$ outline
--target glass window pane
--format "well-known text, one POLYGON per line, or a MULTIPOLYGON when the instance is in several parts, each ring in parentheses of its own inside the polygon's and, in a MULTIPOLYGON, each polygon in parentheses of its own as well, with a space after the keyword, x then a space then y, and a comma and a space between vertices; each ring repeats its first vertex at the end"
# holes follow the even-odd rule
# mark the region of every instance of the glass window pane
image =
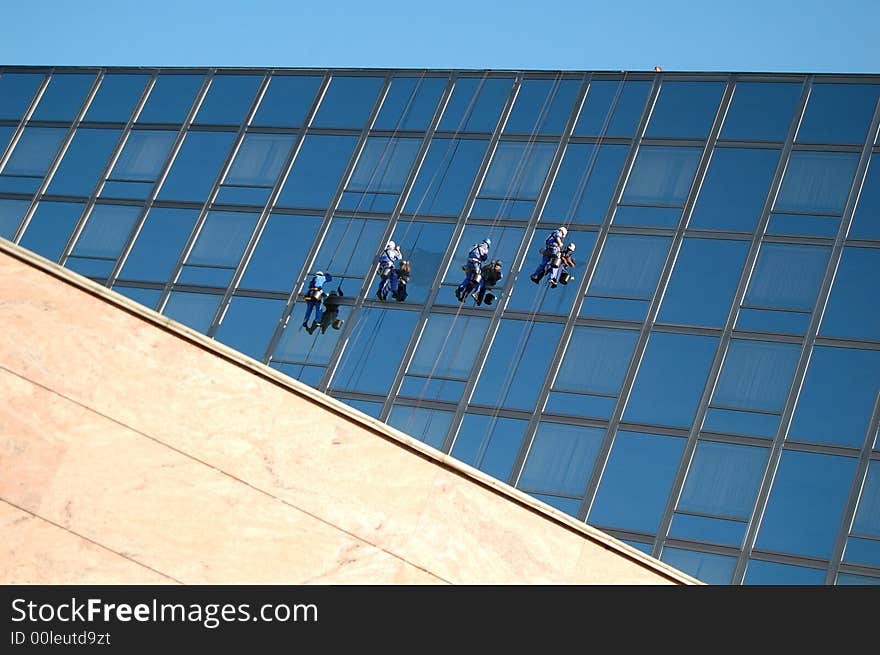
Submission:
POLYGON ((578 497, 582 497, 596 457, 605 433, 605 429, 546 422, 540 422, 517 486, 528 491, 552 493, 578 497))
POLYGON ((589 295, 628 298, 650 299, 654 292, 671 242, 670 238, 649 236, 612 234, 608 236, 589 289, 589 295))
POLYGON ((101 179, 110 157, 121 135, 121 130, 105 130, 80 128, 75 135, 51 181, 47 190, 48 194, 83 196, 90 196, 101 179))
POLYGON ((1 157, 12 138, 16 130, 15 126, 8 125, 6 126, 0 126, 0 157, 1 157))
POLYGON ((825 577, 825 570, 785 564, 762 561, 753 559, 749 561, 743 584, 758 585, 823 585, 825 577))
POLYGON ((322 78, 316 76, 274 75, 270 80, 269 84, 251 124, 262 126, 273 126, 296 127, 302 125, 322 78))
POLYGON ((495 152, 480 191, 479 197, 507 198, 512 197, 530 199, 536 198, 544 181, 556 148, 553 143, 500 142, 495 152))
POLYGON ((610 202, 628 152, 628 147, 620 145, 605 145, 598 148, 592 144, 569 144, 542 215, 543 220, 572 221, 591 224, 598 224, 602 222, 610 202))
POLYGON ((281 300, 234 296, 216 334, 217 340, 257 360, 262 360, 263 354, 273 334, 286 303, 281 300))
POLYGON ((390 387, 404 351, 399 345, 408 342, 418 317, 418 312, 389 310, 373 308, 364 308, 359 315, 358 323, 340 360, 337 371, 331 384, 332 389, 354 390, 385 395, 390 387))
POLYGON ((120 273, 120 279, 164 282, 168 279, 193 228, 199 212, 195 210, 160 208, 154 207, 149 213, 138 235, 131 251, 120 273))
POLYGON ((228 75, 215 75, 195 118, 194 122, 204 124, 235 125, 242 123, 253 100, 262 78, 258 76, 228 75))
POLYGON ((772 243, 764 243, 762 247, 750 281, 744 304, 752 306, 797 310, 809 312, 814 306, 831 249, 825 247, 772 243))
POLYGON ((748 525, 748 521, 708 517, 684 513, 675 513, 672 519, 669 532, 670 537, 715 544, 725 545, 740 548, 744 541, 748 525))
POLYGON ((577 326, 573 331, 566 353, 553 386, 554 389, 616 395, 619 391, 631 359, 638 336, 638 332, 631 330, 622 330, 577 326))
POLYGON ((437 449, 441 448, 452 419, 452 412, 405 406, 395 405, 388 418, 388 424, 417 439, 437 449))
POLYGON ((846 247, 844 251, 833 285, 827 308, 822 320, 820 334, 828 336, 880 340, 880 303, 877 302, 878 292, 877 274, 880 269, 880 250, 876 249, 846 247))
POLYGON ((712 399, 712 406, 781 412, 786 400, 800 352, 800 345, 735 339, 730 343, 712 399))
POLYGON ((858 155, 854 153, 794 151, 791 155, 775 205, 775 210, 809 213, 818 212, 838 215, 842 213, 849 193, 858 159, 858 155))
POLYGON ((239 262, 258 218, 258 214, 231 212, 213 211, 208 214, 204 224, 186 261, 187 266, 180 275, 178 282, 195 284, 226 285, 231 279, 235 268, 239 262), (207 270, 203 267, 227 269, 223 271, 207 270))
POLYGON ((716 148, 714 152, 688 227, 695 228, 729 230, 753 232, 762 211, 779 157, 778 150, 716 148))
POLYGON ((134 181, 153 182, 158 176, 176 138, 176 133, 169 131, 133 131, 129 136, 111 172, 109 179, 134 181))
POLYGON ((0 237, 11 241, 15 233, 30 204, 27 200, 0 199, 0 237))
POLYGON ((315 127, 355 128, 359 129, 364 126, 375 103, 378 94, 383 84, 383 79, 376 77, 338 77, 334 76, 322 100, 312 124, 315 127))
POLYGON ((106 74, 103 78, 99 88, 85 115, 84 120, 99 122, 124 122, 128 121, 150 78, 148 75, 134 74, 106 74))
POLYGON ((699 148, 679 147, 643 146, 639 151, 631 174, 622 197, 622 202, 633 203, 683 205, 691 186, 701 152, 699 148))
POLYGON ((390 87, 373 127, 378 130, 425 130, 428 126, 447 82, 447 78, 424 78, 398 77, 393 79, 390 87))
POLYGON ((580 85, 580 80, 527 79, 522 82, 510 115, 504 129, 504 133, 514 133, 531 134, 542 133, 557 134, 561 133, 569 116, 580 85))
POLYGON ((317 387, 325 371, 325 367, 310 365, 270 362, 270 366, 288 376, 297 379, 301 382, 310 386, 317 387))
POLYGON ((160 74, 157 79, 144 106, 137 119, 138 123, 182 123, 186 117, 189 110, 204 80, 203 75, 188 75, 160 74))
POLYGON ((803 142, 820 142, 863 143, 880 91, 880 85, 870 85, 822 83, 813 83, 805 113, 798 131, 797 140, 803 142))
POLYGON ((574 136, 596 136, 629 137, 634 135, 643 111, 651 86, 651 81, 627 81, 598 80, 590 83, 584 104, 573 132, 574 136))
POLYGON ((471 401, 476 404, 501 406, 530 411, 534 409, 539 391, 562 330, 562 324, 534 323, 506 319, 501 322, 471 401))
POLYGON ((408 214, 418 214, 458 215, 462 209, 487 146, 486 140, 433 139, 413 186, 405 210, 408 214))
POLYGON ((660 560, 710 585, 730 585, 737 558, 718 554, 701 552, 677 548, 665 547, 660 560))
POLYGON ((368 139, 346 187, 347 192, 343 196, 338 208, 359 211, 380 211, 389 212, 393 209, 407 179, 421 143, 421 139, 373 137, 368 139))
POLYGON ((654 207, 627 205, 620 205, 616 208, 613 218, 614 225, 664 227, 675 228, 680 221, 682 210, 678 207, 654 207))
POLYGON ((219 295, 175 291, 171 293, 162 313, 168 317, 181 323, 199 332, 204 333, 208 331, 221 299, 219 295))
POLYGON ((778 141, 785 141, 802 88, 802 83, 736 82, 731 105, 725 118, 721 134, 721 139, 778 141))
POLYGON ((630 421, 675 426, 688 427, 693 420, 699 400, 704 388, 708 372, 719 340, 713 337, 659 333, 651 334, 623 419, 630 421))
POLYGON ((351 136, 335 136, 311 135, 306 137, 280 194, 277 204, 281 206, 327 208, 338 187, 340 179, 348 163, 358 138, 351 136))
POLYGON ((294 135, 269 134, 258 134, 252 133, 246 135, 237 152, 224 181, 225 184, 269 187, 273 186, 296 138, 294 135))
POLYGON ((71 254, 80 257, 98 257, 115 259, 119 255, 129 236, 136 220, 142 211, 142 207, 98 204, 92 210, 85 225, 76 242, 71 254))
POLYGON ((0 78, 0 119, 7 120, 18 120, 23 116, 44 78, 43 74, 22 74, 4 73, 0 78))
POLYGON ((41 202, 29 222, 20 240, 20 245, 52 261, 58 261, 64 247, 83 209, 83 204, 79 203, 51 202, 41 202))
POLYGON ((587 523, 599 527, 617 528, 649 533, 656 532, 682 452, 685 440, 680 438, 620 431, 616 435, 587 523))
POLYGON ((355 409, 375 418, 378 418, 382 408, 382 403, 344 398, 338 398, 344 403, 355 409))
POLYGON ((823 558, 831 556, 855 469, 856 460, 852 458, 794 451, 784 451, 774 480, 766 510, 757 536, 756 547, 769 550, 823 558))
POLYGON ((149 288, 131 287, 116 285, 113 290, 150 309, 154 310, 162 294, 162 290, 149 288))
POLYGON ((865 442, 867 428, 880 383, 880 351, 848 349, 816 346, 813 350, 803 387, 800 394, 788 436, 790 440, 847 445, 859 447, 865 442))
POLYGON ((332 329, 322 334, 319 329, 312 335, 302 328, 300 320, 306 310, 306 304, 299 301, 294 308, 287 325, 282 334, 272 358, 276 360, 283 360, 312 365, 307 370, 285 371, 288 375, 295 373, 295 377, 308 384, 318 385, 325 368, 318 369, 315 365, 328 364, 337 344, 339 331, 332 329))
POLYGON ((860 499, 851 532, 853 534, 870 536, 880 538, 880 460, 872 460, 869 465, 866 479, 861 492, 860 499))
POLYGON ((158 195, 159 199, 202 201, 206 199, 224 163, 236 134, 229 132, 189 132, 175 159, 158 195))
POLYGON ((844 573, 838 573, 836 584, 841 585, 880 585, 880 576, 876 577, 844 573))
POLYGON ((849 236, 853 238, 861 238, 880 239, 880 154, 876 153, 871 156, 866 177, 862 188, 849 236))
POLYGON ((769 456, 769 450, 764 448, 708 441, 699 441, 678 503, 677 510, 748 520, 751 516, 769 456))
POLYGON ((712 126, 725 85, 723 82, 684 82, 664 81, 662 85, 646 131, 646 137, 706 138, 712 126))
MULTIPOLYGON (((348 278, 352 278, 350 294, 354 294, 366 275, 373 273, 372 269, 380 251, 380 239, 387 222, 383 220, 369 220, 335 217, 332 221, 328 231, 321 244, 313 269, 331 273, 334 278, 348 278)), ((335 284, 342 283, 338 279, 335 284)))
POLYGON ((430 314, 414 355, 407 372, 413 374, 454 378, 465 380, 469 377, 477 352, 481 344, 481 338, 488 326, 488 318, 445 314, 430 314))
POLYGON ((271 214, 248 264, 239 286, 243 288, 290 292, 309 252, 321 221, 321 216, 294 216, 279 214, 271 214))
POLYGON ((19 175, 39 177, 43 177, 47 171, 55 156, 62 141, 67 133, 67 128, 49 128, 29 127, 24 130, 2 172, 6 175, 19 175))
POLYGON ((749 244, 744 241, 729 241, 685 238, 675 264, 670 281, 666 289, 658 318, 660 322, 677 324, 722 327, 725 323, 742 270, 749 244))
POLYGON ((767 234, 816 236, 833 238, 837 234, 841 220, 836 216, 797 214, 782 214, 772 213, 767 229, 767 234))
POLYGON ((74 121, 96 77, 95 74, 54 74, 51 79, 36 108, 31 116, 31 120, 64 121, 74 121))
POLYGON ((523 420, 471 414, 465 414, 451 451, 452 456, 502 481, 508 481, 513 464, 520 447, 527 423, 523 420))
POLYGON ((511 89, 513 78, 458 78, 456 82, 451 96, 437 129, 451 131, 492 132, 497 124, 502 109, 511 89))
POLYGON ((434 280, 441 266, 444 254, 452 236, 454 225, 445 223, 430 223, 410 221, 399 221, 391 238, 402 248, 404 259, 410 262, 412 270, 406 287, 408 300, 412 302, 425 302, 434 280))

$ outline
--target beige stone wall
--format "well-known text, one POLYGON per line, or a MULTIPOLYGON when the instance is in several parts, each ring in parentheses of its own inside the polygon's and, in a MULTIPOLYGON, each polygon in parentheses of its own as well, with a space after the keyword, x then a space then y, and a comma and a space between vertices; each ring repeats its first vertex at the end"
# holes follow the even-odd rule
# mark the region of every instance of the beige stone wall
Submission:
POLYGON ((0 531, 0 582, 5 583, 559 583, 691 584, 697 581, 314 390, 105 289, 0 239, 0 531))

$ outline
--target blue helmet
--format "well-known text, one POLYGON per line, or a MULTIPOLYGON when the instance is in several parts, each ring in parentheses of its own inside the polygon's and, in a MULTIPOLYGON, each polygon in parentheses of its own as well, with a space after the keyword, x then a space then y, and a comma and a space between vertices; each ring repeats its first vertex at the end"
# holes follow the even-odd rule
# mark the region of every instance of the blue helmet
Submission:
POLYGON ((489 246, 491 246, 491 239, 488 237, 487 237, 483 239, 483 243, 484 242, 489 246))

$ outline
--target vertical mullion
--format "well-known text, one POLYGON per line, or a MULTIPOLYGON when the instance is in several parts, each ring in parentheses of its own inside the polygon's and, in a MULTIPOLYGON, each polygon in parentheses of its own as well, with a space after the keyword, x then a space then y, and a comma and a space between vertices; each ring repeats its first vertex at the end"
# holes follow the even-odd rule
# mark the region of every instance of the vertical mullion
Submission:
MULTIPOLYGON (((785 440, 805 377, 824 312, 827 306, 832 286, 843 252, 844 243, 854 215, 859 190, 866 172, 872 149, 872 136, 876 134, 880 120, 880 102, 875 108, 870 127, 863 146, 842 217, 804 340, 792 383, 773 443, 771 453, 741 552, 738 558, 733 578, 733 584, 742 584, 749 558, 755 545, 757 534, 767 506, 771 489, 782 455, 785 440)), ((842 521, 833 553, 839 558, 843 550, 841 532, 846 524, 842 521)), ((826 574, 826 580, 832 575, 831 570, 835 566, 833 562, 826 574)))

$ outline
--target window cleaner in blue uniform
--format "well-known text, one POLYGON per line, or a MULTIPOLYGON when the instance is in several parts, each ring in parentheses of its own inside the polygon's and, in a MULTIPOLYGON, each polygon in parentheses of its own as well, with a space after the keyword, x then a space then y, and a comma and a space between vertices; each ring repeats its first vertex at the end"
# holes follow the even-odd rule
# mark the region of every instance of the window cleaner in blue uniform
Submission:
POLYGON ((491 305, 495 298, 495 294, 491 292, 498 284, 503 277, 502 264, 502 260, 492 260, 481 268, 481 280, 475 292, 471 294, 474 298, 477 305, 491 305))
POLYGON ((310 327, 306 328, 310 335, 313 333, 317 326, 320 326, 321 334, 324 334, 329 327, 340 330, 345 321, 339 318, 339 309, 343 295, 340 285, 337 289, 323 296, 324 311, 320 319, 310 327))
POLYGON ((402 253, 400 249, 393 241, 389 241, 379 258, 378 263, 377 274, 380 278, 375 295, 381 300, 385 301, 392 286, 396 286, 396 270, 398 262, 402 259, 402 253))
POLYGON ((309 329, 308 321, 314 309, 315 315, 314 322, 311 327, 310 334, 321 320, 323 314, 322 299, 324 292, 323 288, 326 283, 332 281, 332 276, 319 270, 311 279, 309 283, 307 292, 303 296, 307 306, 305 317, 302 326, 309 329))
MULTIPOLYGON (((558 258, 561 252, 568 229, 563 226, 551 232, 545 242, 545 247, 540 251, 542 255, 542 259, 541 263, 530 277, 533 282, 538 284, 545 274, 551 271, 551 262, 558 258)), ((550 283, 552 288, 556 286, 556 282, 551 278, 550 283)))
POLYGON ((475 244, 470 250, 466 264, 462 267, 465 272, 465 278, 455 291, 456 297, 462 303, 466 296, 472 291, 478 288, 482 277, 481 270, 482 264, 488 260, 489 247, 491 246, 491 239, 487 237, 475 244))
POLYGON ((392 296, 399 302, 405 301, 408 294, 407 287, 411 272, 411 265, 409 260, 402 260, 395 268, 392 277, 390 288, 392 296))
POLYGON ((576 266, 575 262, 572 255, 576 247, 574 242, 569 242, 562 251, 559 256, 551 261, 550 283, 553 288, 557 283, 566 284, 575 277, 568 270, 576 266))

